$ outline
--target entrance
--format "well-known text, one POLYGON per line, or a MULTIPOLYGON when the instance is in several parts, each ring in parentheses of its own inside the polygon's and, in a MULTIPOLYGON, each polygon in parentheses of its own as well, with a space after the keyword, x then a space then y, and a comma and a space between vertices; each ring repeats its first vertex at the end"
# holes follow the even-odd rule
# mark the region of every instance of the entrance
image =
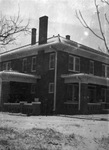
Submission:
POLYGON ((16 82, 10 82, 10 89, 9 102, 11 103, 23 101, 31 102, 31 84, 30 83, 16 82))

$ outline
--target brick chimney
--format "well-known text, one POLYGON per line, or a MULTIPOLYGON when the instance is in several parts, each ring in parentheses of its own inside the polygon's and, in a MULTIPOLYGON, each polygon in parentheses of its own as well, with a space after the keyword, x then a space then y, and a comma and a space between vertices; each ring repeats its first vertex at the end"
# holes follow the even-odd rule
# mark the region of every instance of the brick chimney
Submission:
POLYGON ((43 44, 47 43, 47 36, 48 22, 48 17, 46 16, 42 16, 44 17, 40 17, 39 20, 39 44, 43 44))
POLYGON ((32 28, 31 39, 31 45, 37 44, 36 43, 36 28, 32 28))
POLYGON ((66 35, 66 39, 70 40, 70 35, 66 35))

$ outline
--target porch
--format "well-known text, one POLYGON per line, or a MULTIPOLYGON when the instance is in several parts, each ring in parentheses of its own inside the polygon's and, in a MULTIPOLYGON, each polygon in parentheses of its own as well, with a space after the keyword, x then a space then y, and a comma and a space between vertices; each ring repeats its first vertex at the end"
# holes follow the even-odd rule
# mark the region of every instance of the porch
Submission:
POLYGON ((63 75, 60 77, 64 78, 64 82, 66 86, 66 96, 64 102, 64 112, 68 114, 76 114, 80 113, 85 114, 102 113, 104 113, 103 110, 108 109, 109 109, 109 79, 107 78, 100 77, 92 75, 80 73, 81 74, 75 74, 63 75))
POLYGON ((33 102, 34 102, 36 98, 38 98, 37 92, 38 94, 37 87, 37 83, 39 78, 40 80, 40 77, 36 75, 34 75, 22 73, 16 72, 11 70, 9 71, 4 71, 0 72, 0 104, 0 109, 6 111, 6 110, 19 111, 19 107, 21 107, 21 103, 25 101, 24 105, 26 102, 30 103, 31 106, 28 105, 28 107, 22 107, 26 109, 31 108, 33 108, 34 107, 32 103, 33 102))

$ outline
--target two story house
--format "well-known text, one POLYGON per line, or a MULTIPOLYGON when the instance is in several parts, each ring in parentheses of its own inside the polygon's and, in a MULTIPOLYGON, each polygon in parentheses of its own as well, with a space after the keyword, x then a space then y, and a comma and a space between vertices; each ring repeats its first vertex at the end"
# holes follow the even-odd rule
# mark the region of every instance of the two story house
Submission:
POLYGON ((109 104, 109 55, 97 50, 91 48, 70 40, 70 36, 62 37, 59 35, 48 38, 47 39, 48 17, 44 16, 39 19, 39 40, 40 41, 36 42, 36 29, 34 28, 32 29, 31 44, 3 53, 0 56, 0 104, 2 107, 4 103, 15 103, 18 99, 18 101, 26 101, 29 103, 33 102, 37 97, 41 103, 41 113, 43 113, 46 105, 49 114, 55 113, 62 114, 77 114, 102 113, 108 108, 109 104))

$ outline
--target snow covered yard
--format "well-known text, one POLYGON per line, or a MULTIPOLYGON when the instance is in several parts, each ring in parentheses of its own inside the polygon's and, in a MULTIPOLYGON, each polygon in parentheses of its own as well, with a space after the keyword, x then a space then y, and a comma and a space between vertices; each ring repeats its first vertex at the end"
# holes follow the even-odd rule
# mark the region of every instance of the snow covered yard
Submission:
POLYGON ((109 150, 109 116, 107 115, 90 115, 84 116, 86 115, 76 116, 29 116, 18 114, 0 113, 0 150, 109 150))

